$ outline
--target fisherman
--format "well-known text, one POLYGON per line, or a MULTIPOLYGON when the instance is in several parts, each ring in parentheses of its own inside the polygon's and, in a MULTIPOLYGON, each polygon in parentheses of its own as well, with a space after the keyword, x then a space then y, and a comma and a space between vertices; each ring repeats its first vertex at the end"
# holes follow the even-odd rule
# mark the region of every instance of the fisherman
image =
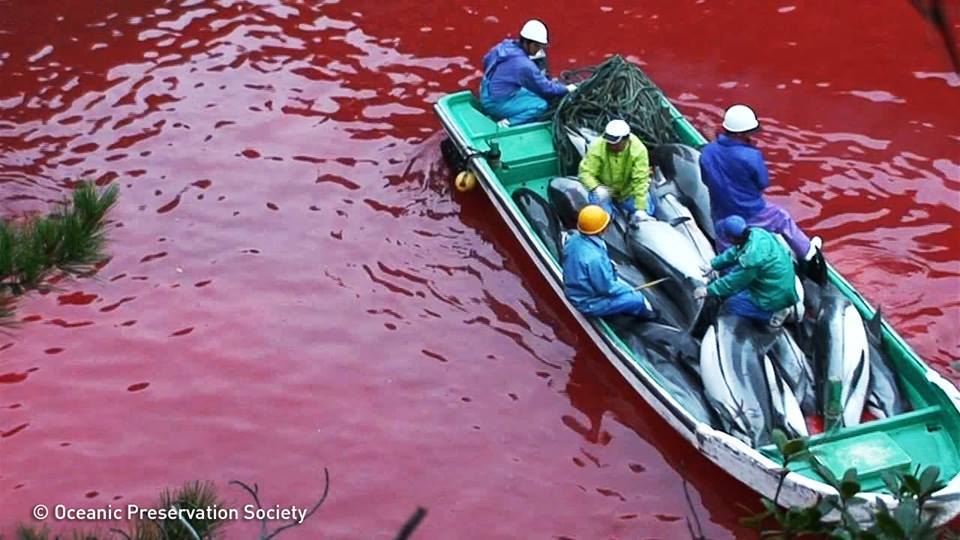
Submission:
POLYGON ((575 232, 565 244, 563 252, 563 273, 564 293, 577 310, 588 316, 608 316, 620 314, 633 315, 643 320, 655 320, 658 314, 641 292, 636 290, 619 278, 604 241, 600 236, 610 223, 611 217, 601 206, 587 205, 579 212, 577 227, 579 232, 575 232))
MULTIPOLYGON (((753 143, 752 135, 761 128, 753 110, 745 105, 738 104, 727 108, 723 122, 724 133, 703 148, 700 160, 702 178, 709 189, 712 215, 715 224, 726 217, 733 215, 742 216, 750 226, 759 227, 781 235, 799 259, 810 260, 822 245, 822 240, 818 237, 811 239, 799 228, 789 213, 778 205, 766 201, 762 193, 770 184, 767 167, 761 152, 753 143)), ((718 238, 718 252, 730 245, 718 238)))
POLYGON ((519 40, 507 39, 494 46, 483 58, 484 72, 480 85, 480 99, 482 110, 503 127, 531 122, 541 116, 548 108, 548 100, 561 97, 577 88, 572 84, 565 85, 555 80, 548 79, 536 62, 545 58, 544 50, 548 43, 546 26, 539 20, 531 19, 522 26, 519 40))
POLYGON ((589 193, 589 202, 602 206, 610 214, 618 210, 631 222, 641 221, 654 213, 654 201, 649 191, 650 169, 647 149, 637 136, 633 135, 629 126, 624 120, 614 119, 607 123, 603 136, 598 138, 591 143, 579 166, 579 178, 589 193))
POLYGON ((719 221, 716 225, 717 236, 725 238, 732 246, 709 262, 703 269, 706 277, 720 271, 731 269, 725 275, 713 281, 706 287, 699 287, 693 292, 696 299, 712 296, 725 300, 721 312, 746 318, 774 328, 781 326, 788 318, 799 318, 802 307, 798 290, 793 260, 788 250, 773 234, 761 227, 750 227, 740 215, 731 215, 719 221))

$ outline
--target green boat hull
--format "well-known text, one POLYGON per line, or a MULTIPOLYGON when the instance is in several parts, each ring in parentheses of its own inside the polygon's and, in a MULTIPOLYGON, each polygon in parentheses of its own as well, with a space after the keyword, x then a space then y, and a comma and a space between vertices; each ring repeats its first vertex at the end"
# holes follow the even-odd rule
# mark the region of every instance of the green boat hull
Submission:
MULTIPOLYGON (((921 469, 929 465, 938 465, 947 487, 937 493, 929 508, 938 524, 953 518, 960 510, 960 391, 924 363, 885 320, 882 327, 882 346, 896 369, 903 390, 913 410, 896 416, 809 437, 808 444, 819 463, 840 477, 848 467, 856 467, 861 476, 861 511, 866 515, 878 499, 892 506, 893 502, 880 476, 884 471, 921 469)), ((447 134, 494 203, 499 212, 557 294, 563 299, 560 267, 511 198, 513 191, 527 187, 545 196, 549 181, 560 174, 550 122, 541 122, 502 129, 479 111, 479 104, 471 92, 459 92, 442 97, 434 108, 447 134), (500 146, 502 167, 492 167, 482 155, 494 140, 500 146)), ((655 410, 708 458, 763 495, 771 497, 776 489, 783 460, 774 446, 753 449, 738 440, 693 418, 664 388, 660 375, 643 357, 626 346, 602 320, 584 318, 567 304, 575 318, 616 368, 655 410)), ((779 500, 787 506, 812 503, 817 497, 835 492, 808 463, 792 464, 779 500)), ((827 276, 867 320, 873 317, 874 309, 856 289, 831 267, 827 276)), ((666 100, 663 105, 673 119, 675 129, 683 143, 698 146, 708 141, 666 100)))

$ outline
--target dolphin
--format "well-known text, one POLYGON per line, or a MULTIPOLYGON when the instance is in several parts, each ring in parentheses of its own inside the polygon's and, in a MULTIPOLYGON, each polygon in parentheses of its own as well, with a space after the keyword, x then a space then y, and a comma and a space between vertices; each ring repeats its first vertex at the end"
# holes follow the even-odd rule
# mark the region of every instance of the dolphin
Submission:
POLYGON ((641 221, 630 226, 627 235, 627 246, 637 264, 654 278, 670 277, 673 283, 665 284, 667 293, 680 308, 684 316, 685 324, 689 324, 696 316, 703 302, 695 300, 692 293, 698 287, 707 285, 700 268, 706 262, 687 241, 683 234, 676 230, 671 224, 651 219, 641 221))
POLYGON ((791 388, 783 378, 768 355, 763 355, 763 366, 767 384, 770 390, 770 406, 773 417, 774 426, 783 429, 790 438, 809 436, 804 415, 799 402, 791 388))
MULTIPOLYGON (((628 227, 621 216, 617 215, 612 219, 611 223, 601 236, 607 246, 608 253, 620 278, 632 286, 639 287, 653 280, 635 264, 632 254, 627 245, 625 232, 628 227)), ((559 216, 561 229, 576 229, 577 215, 582 207, 588 204, 587 191, 575 177, 556 177, 550 183, 548 189, 550 204, 559 216)), ((660 313, 661 319, 671 324, 680 325, 685 318, 674 301, 664 292, 670 284, 665 283, 660 285, 642 290, 643 294, 660 313)), ((560 242, 560 253, 562 256, 562 242, 560 242)), ((561 238, 567 233, 563 231, 561 238)))
POLYGON ((781 328, 776 331, 776 337, 767 353, 779 376, 783 378, 797 401, 804 415, 811 415, 815 413, 817 401, 816 392, 816 380, 812 368, 805 355, 796 341, 787 330, 781 328))
POLYGON ((716 323, 708 328, 701 343, 700 354, 700 368, 705 391, 708 401, 717 413, 723 428, 728 433, 755 447, 769 443, 771 439, 770 433, 775 422, 771 407, 770 390, 762 364, 762 351, 768 348, 774 335, 758 330, 750 320, 733 316, 720 316, 716 323))
POLYGON ((547 192, 548 199, 558 213, 564 229, 576 229, 579 211, 589 203, 588 193, 586 189, 576 177, 557 177, 550 181, 547 192))
POLYGON ((882 314, 878 307, 874 316, 867 324, 867 335, 870 363, 870 377, 866 407, 869 412, 878 418, 885 418, 897 415, 907 410, 908 406, 900 386, 895 367, 887 356, 882 352, 881 337, 882 314))
POLYGON ((644 344, 644 349, 646 353, 677 364, 683 367, 698 378, 700 377, 700 346, 698 340, 690 336, 690 332, 672 325, 658 322, 646 322, 642 324, 637 324, 634 318, 627 316, 616 316, 605 319, 621 337, 634 336, 641 340, 644 344))
POLYGON ((709 190, 702 180, 699 164, 700 152, 692 147, 681 144, 662 144, 654 147, 650 152, 651 164, 662 171, 663 176, 670 180, 676 185, 680 202, 690 210, 701 229, 709 238, 714 239, 716 235, 713 224, 710 201, 709 190))
POLYGON ((698 348, 687 332, 670 326, 656 323, 631 324, 624 317, 609 322, 627 346, 647 362, 662 386, 680 403, 682 407, 698 420, 716 428, 721 425, 717 417, 704 394, 703 384, 693 367, 697 362, 698 348))
POLYGON ((818 341, 814 344, 815 356, 821 376, 820 409, 824 416, 824 424, 828 429, 836 425, 851 426, 859 424, 866 400, 871 371, 867 337, 862 318, 854 306, 840 294, 829 294, 821 299, 820 313, 816 316, 815 331, 818 341))
POLYGON ((688 208, 679 199, 675 184, 665 179, 661 172, 655 171, 651 188, 657 200, 655 211, 655 217, 659 220, 671 223, 680 231, 699 254, 706 261, 710 261, 716 254, 711 242, 699 227, 688 208))
MULTIPOLYGON (((613 222, 601 237, 607 243, 607 250, 618 276, 625 282, 634 287, 639 287, 653 281, 649 275, 635 264, 634 260, 627 251, 624 241, 624 236, 620 224, 613 222)), ((659 311, 661 320, 669 324, 682 327, 686 318, 671 296, 667 295, 667 291, 673 284, 669 282, 646 288, 641 291, 653 307, 659 311)))
POLYGON ((519 188, 511 194, 513 200, 555 260, 561 261, 563 229, 559 217, 551 205, 541 196, 529 188, 519 188))
POLYGON ((589 128, 581 127, 576 130, 566 125, 565 129, 568 139, 582 158, 585 155, 589 146, 595 139, 599 137, 599 134, 589 128))
POLYGON ((819 405, 827 430, 838 425, 850 426, 859 424, 866 401, 871 377, 871 356, 864 322, 858 311, 833 283, 827 279, 827 263, 819 251, 811 261, 802 263, 804 303, 810 322, 801 323, 802 337, 800 341, 813 356, 819 382, 819 405))

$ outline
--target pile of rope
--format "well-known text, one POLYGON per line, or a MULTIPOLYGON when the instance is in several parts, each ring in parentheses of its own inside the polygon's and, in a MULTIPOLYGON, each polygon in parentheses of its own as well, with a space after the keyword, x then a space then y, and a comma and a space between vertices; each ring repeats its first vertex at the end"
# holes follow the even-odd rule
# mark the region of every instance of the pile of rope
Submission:
POLYGON ((579 84, 577 91, 566 95, 551 109, 547 111, 545 119, 552 119, 554 144, 559 156, 561 174, 576 174, 581 157, 574 145, 569 141, 567 128, 577 131, 586 128, 602 134, 607 122, 613 119, 623 119, 630 125, 633 132, 649 147, 659 144, 680 142, 662 92, 639 67, 617 55, 596 66, 563 73, 561 79, 579 84))

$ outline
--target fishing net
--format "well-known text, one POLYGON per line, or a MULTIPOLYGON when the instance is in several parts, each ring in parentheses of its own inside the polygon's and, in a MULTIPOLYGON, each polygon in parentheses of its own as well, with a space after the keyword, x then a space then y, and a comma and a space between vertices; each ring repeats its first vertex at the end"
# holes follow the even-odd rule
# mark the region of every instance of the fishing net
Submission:
POLYGON ((596 66, 565 72, 562 77, 566 82, 578 82, 578 91, 566 95, 545 114, 546 119, 552 119, 554 144, 558 152, 561 174, 576 174, 581 156, 568 137, 568 128, 575 131, 586 128, 600 134, 611 119, 623 119, 630 125, 633 132, 649 147, 659 144, 680 142, 662 92, 639 67, 616 55, 596 66))

